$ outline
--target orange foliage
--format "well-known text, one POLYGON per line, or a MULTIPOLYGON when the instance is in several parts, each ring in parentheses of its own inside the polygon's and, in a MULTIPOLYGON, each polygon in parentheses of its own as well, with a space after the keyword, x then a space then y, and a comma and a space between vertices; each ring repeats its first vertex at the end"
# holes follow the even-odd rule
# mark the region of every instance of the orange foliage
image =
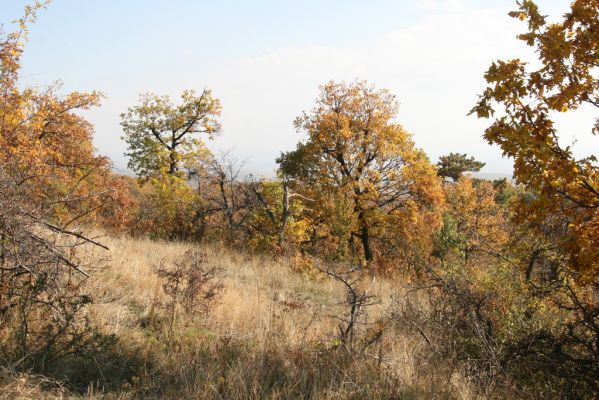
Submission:
MULTIPOLYGON (((98 92, 86 93, 73 92, 63 96, 58 95, 59 85, 52 86, 43 91, 31 88, 20 89, 18 84, 22 44, 27 35, 27 24, 35 19, 35 13, 40 6, 26 8, 26 14, 19 22, 20 30, 10 34, 0 40, 0 167, 10 175, 15 185, 27 190, 32 197, 44 204, 49 213, 48 217, 64 223, 74 222, 73 218, 78 218, 92 214, 114 200, 121 205, 131 205, 127 194, 119 180, 112 177, 108 158, 95 155, 92 140, 93 128, 85 119, 75 113, 99 105, 101 96, 98 92)), ((124 222, 115 207, 110 218, 116 224, 124 222)))
POLYGON ((456 183, 446 185, 447 212, 455 222, 457 232, 461 237, 461 248, 466 259, 474 253, 481 253, 495 256, 501 253, 502 245, 506 243, 508 236, 506 222, 501 208, 495 201, 496 192, 491 182, 482 181, 475 185, 472 179, 462 176, 456 183))
MULTIPOLYGON (((518 210, 520 220, 541 227, 546 219, 558 216, 563 222, 558 231, 564 232, 559 244, 564 253, 568 255, 570 269, 591 277, 599 275, 599 167, 595 154, 582 158, 575 157, 570 146, 564 146, 552 118, 553 114, 575 110, 582 106, 599 107, 599 88, 597 56, 599 45, 599 0, 575 0, 561 22, 548 24, 533 1, 525 0, 511 16, 528 22, 528 32, 519 36, 527 45, 534 48, 540 59, 540 68, 534 69, 517 59, 494 62, 485 75, 488 85, 473 110, 480 118, 493 118, 493 122, 484 135, 490 143, 499 145, 505 154, 514 158, 514 174, 518 181, 526 186, 532 193, 530 201, 522 202, 518 210)), ((596 123, 590 134, 599 133, 599 122, 596 123)))
POLYGON ((311 220, 324 222, 329 226, 318 235, 335 236, 341 246, 347 241, 351 250, 361 246, 361 252, 366 261, 372 261, 377 256, 397 256, 400 252, 416 245, 420 247, 429 240, 441 223, 440 212, 443 202, 441 183, 425 154, 415 147, 410 134, 395 122, 398 104, 390 91, 376 89, 364 82, 349 84, 331 82, 322 87, 314 109, 295 120, 297 129, 307 132, 307 140, 299 144, 296 151, 283 155, 280 160, 282 173, 295 178, 305 197, 314 200, 307 205, 313 210, 311 220))

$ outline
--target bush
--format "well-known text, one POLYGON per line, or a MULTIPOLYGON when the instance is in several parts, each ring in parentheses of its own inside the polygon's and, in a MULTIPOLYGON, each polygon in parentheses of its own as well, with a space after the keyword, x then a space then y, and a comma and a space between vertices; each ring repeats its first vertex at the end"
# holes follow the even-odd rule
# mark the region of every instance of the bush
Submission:
POLYGON ((192 320, 199 314, 204 314, 208 312, 223 289, 222 276, 222 269, 207 264, 207 257, 205 253, 193 249, 186 252, 183 256, 170 266, 163 261, 155 267, 155 271, 162 281, 162 288, 166 296, 166 300, 155 299, 155 305, 166 310, 169 333, 172 338, 174 325, 175 326, 178 309, 182 309, 192 320))
POLYGON ((79 255, 82 244, 100 245, 76 231, 71 231, 46 221, 44 212, 21 187, 0 170, 0 339, 0 364, 19 370, 46 371, 64 356, 97 347, 101 344, 102 339, 84 316, 83 310, 93 299, 84 290, 85 282, 96 267, 86 264, 79 255))
POLYGON ((541 294, 533 291, 521 272, 510 265, 497 265, 451 271, 429 271, 429 281, 418 286, 396 312, 396 321, 408 331, 421 337, 427 344, 426 353, 421 354, 427 369, 432 363, 450 374, 457 370, 466 375, 485 397, 510 396, 521 398, 561 398, 592 399, 597 391, 598 378, 597 367, 598 354, 596 344, 598 320, 596 308, 577 306, 571 296, 581 297, 581 290, 570 293, 569 305, 557 304, 555 300, 568 298, 565 287, 554 287, 550 293, 541 294))

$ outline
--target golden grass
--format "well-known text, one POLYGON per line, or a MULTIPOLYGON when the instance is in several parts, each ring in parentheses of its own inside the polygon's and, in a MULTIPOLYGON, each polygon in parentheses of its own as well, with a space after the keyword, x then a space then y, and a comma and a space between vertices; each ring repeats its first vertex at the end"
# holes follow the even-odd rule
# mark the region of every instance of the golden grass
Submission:
MULTIPOLYGON (((91 255, 96 264, 103 263, 108 267, 93 276, 89 283, 89 290, 97 302, 89 308, 89 317, 106 334, 116 335, 123 358, 136 360, 136 371, 131 379, 111 388, 99 381, 88 389, 88 398, 276 398, 280 399, 297 397, 325 399, 358 398, 472 398, 469 387, 459 375, 440 376, 433 366, 424 371, 418 356, 427 345, 419 336, 408 335, 390 325, 384 332, 380 352, 383 357, 380 362, 370 362, 365 358, 355 361, 337 356, 333 349, 338 320, 334 316, 343 315, 345 291, 337 282, 325 277, 319 279, 309 278, 295 271, 285 263, 211 246, 204 247, 210 264, 224 268, 224 290, 216 306, 208 315, 180 316, 177 322, 177 338, 170 344, 165 344, 165 337, 158 328, 150 329, 141 322, 155 311, 153 305, 162 294, 161 283, 153 269, 161 260, 174 261, 193 245, 122 237, 105 237, 100 240, 110 248, 109 253, 95 248, 91 255)), ((397 280, 373 278, 368 284, 372 293, 381 299, 381 303, 369 311, 369 320, 374 321, 383 316, 403 298, 404 290, 397 280)), ((96 362, 102 379, 118 381, 120 377, 105 377, 111 373, 96 362)))
MULTIPOLYGON (((332 333, 334 321, 330 316, 341 312, 340 307, 345 297, 344 289, 330 278, 310 279, 292 270, 290 266, 258 256, 249 256, 223 249, 203 246, 210 263, 223 268, 225 289, 213 311, 204 318, 204 324, 211 326, 220 334, 234 337, 261 341, 275 323, 279 333, 287 338, 290 346, 313 340, 320 340, 332 333)), ((152 270, 161 260, 173 261, 184 254, 192 245, 182 243, 162 242, 140 239, 107 237, 102 241, 110 247, 110 267, 94 277, 92 293, 97 300, 106 304, 94 306, 95 317, 112 333, 119 334, 126 330, 134 329, 139 319, 139 312, 148 313, 156 296, 161 296, 161 283, 152 270)), ((383 300, 383 304, 372 311, 373 317, 402 293, 402 286, 378 279, 374 283, 372 292, 383 300)), ((102 259, 102 252, 96 250, 96 257, 102 259)))

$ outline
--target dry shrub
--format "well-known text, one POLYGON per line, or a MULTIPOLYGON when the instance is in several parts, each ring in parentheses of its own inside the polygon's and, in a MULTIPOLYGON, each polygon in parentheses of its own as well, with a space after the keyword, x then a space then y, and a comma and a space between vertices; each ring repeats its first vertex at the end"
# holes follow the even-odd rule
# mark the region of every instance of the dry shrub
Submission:
POLYGON ((438 281, 434 279, 430 282, 419 284, 415 290, 410 292, 397 308, 395 317, 398 324, 407 333, 417 336, 425 343, 417 357, 418 363, 417 368, 421 374, 433 368, 448 384, 456 374, 463 374, 474 383, 474 387, 484 399, 496 395, 501 366, 498 356, 501 346, 495 335, 495 326, 491 315, 497 315, 492 306, 495 299, 493 292, 483 293, 476 290, 465 280, 453 279, 438 281))
POLYGON ((381 340, 384 328, 384 321, 380 319, 369 323, 368 316, 368 309, 381 303, 379 298, 371 293, 372 284, 364 290, 365 272, 360 266, 342 270, 326 269, 318 266, 319 270, 342 285, 345 291, 344 313, 333 317, 338 321, 336 342, 351 355, 364 355, 371 346, 379 344, 379 354, 374 358, 382 363, 382 351, 381 340))
POLYGON ((158 307, 165 310, 167 314, 169 331, 171 336, 176 322, 177 310, 181 309, 193 320, 199 314, 207 314, 225 286, 222 284, 223 269, 208 264, 207 254, 195 249, 190 249, 170 266, 163 260, 155 268, 155 272, 162 281, 162 288, 166 298, 163 300, 156 298, 155 303, 158 307))
POLYGON ((62 399, 70 395, 70 392, 65 388, 61 382, 42 376, 30 374, 16 373, 6 368, 0 368, 0 400, 29 399, 62 399))
POLYGON ((30 199, 29 193, 18 186, 0 170, 0 364, 19 370, 45 371, 65 356, 94 348, 100 345, 103 339, 83 315, 83 309, 93 301, 85 292, 84 285, 93 268, 80 257, 80 247, 86 243, 97 244, 94 240, 87 238, 80 233, 47 222, 45 211, 30 199))
POLYGON ((428 281, 417 286, 397 310, 396 319, 405 330, 420 337, 427 344, 421 355, 422 369, 430 369, 433 364, 438 371, 444 371, 448 381, 458 372, 473 383, 479 395, 485 398, 515 397, 520 398, 559 398, 592 399, 596 396, 599 379, 597 372, 597 331, 598 321, 596 309, 583 307, 577 300, 578 293, 553 288, 551 297, 565 302, 569 295, 568 305, 557 305, 547 296, 532 292, 521 274, 510 266, 496 266, 492 269, 493 279, 485 284, 484 271, 477 275, 471 270, 436 272, 431 270, 428 281))

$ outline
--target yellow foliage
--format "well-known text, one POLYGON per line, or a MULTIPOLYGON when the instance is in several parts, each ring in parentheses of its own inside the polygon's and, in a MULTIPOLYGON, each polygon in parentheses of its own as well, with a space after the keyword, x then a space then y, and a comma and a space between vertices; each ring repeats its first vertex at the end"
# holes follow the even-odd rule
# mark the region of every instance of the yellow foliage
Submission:
MULTIPOLYGON (((40 202, 49 213, 48 217, 60 222, 67 223, 80 218, 94 216, 98 221, 103 216, 96 212, 108 206, 129 204, 130 200, 125 188, 112 176, 108 158, 96 155, 92 142, 93 128, 78 112, 98 106, 102 95, 97 92, 85 93, 73 92, 63 96, 59 95, 60 85, 54 85, 42 91, 31 88, 20 88, 19 79, 23 41, 27 35, 27 25, 35 19, 35 12, 44 5, 38 3, 34 6, 26 8, 26 15, 18 21, 21 29, 0 39, 0 166, 3 172, 9 175, 13 184, 25 190, 35 201, 40 202)), ((110 213, 116 223, 123 222, 125 217, 114 206, 110 213)))
MULTIPOLYGON (((528 20, 528 32, 519 37, 539 55, 541 66, 537 69, 530 68, 518 60, 498 61, 493 63, 485 75, 488 85, 472 112, 483 118, 493 118, 493 123, 486 130, 485 137, 490 143, 500 145, 504 154, 514 159, 514 174, 517 180, 528 188, 531 193, 530 200, 521 203, 517 211, 520 220, 541 228, 548 219, 564 219, 564 228, 559 247, 569 256, 569 268, 591 278, 599 275, 599 167, 594 153, 584 158, 576 158, 570 149, 559 142, 559 134, 552 120, 551 112, 569 112, 585 104, 595 107, 599 104, 599 86, 596 56, 599 45, 599 0, 577 0, 571 3, 571 9, 559 23, 548 24, 533 1, 525 1, 510 15, 528 20), (503 115, 494 117, 496 107, 503 115)), ((599 131, 599 121, 590 132, 596 135, 599 131)))
POLYGON ((350 84, 330 82, 321 88, 321 93, 312 111, 297 118, 295 124, 298 129, 307 133, 307 141, 298 145, 297 151, 285 154, 280 160, 282 172, 294 178, 298 189, 308 198, 314 199, 306 204, 310 209, 310 219, 328 227, 313 228, 310 240, 314 245, 334 244, 337 259, 359 254, 368 262, 390 256, 395 257, 410 248, 425 246, 441 223, 440 211, 443 203, 441 184, 435 170, 423 152, 415 148, 410 134, 394 121, 398 107, 394 96, 388 90, 377 90, 363 81, 350 84))

